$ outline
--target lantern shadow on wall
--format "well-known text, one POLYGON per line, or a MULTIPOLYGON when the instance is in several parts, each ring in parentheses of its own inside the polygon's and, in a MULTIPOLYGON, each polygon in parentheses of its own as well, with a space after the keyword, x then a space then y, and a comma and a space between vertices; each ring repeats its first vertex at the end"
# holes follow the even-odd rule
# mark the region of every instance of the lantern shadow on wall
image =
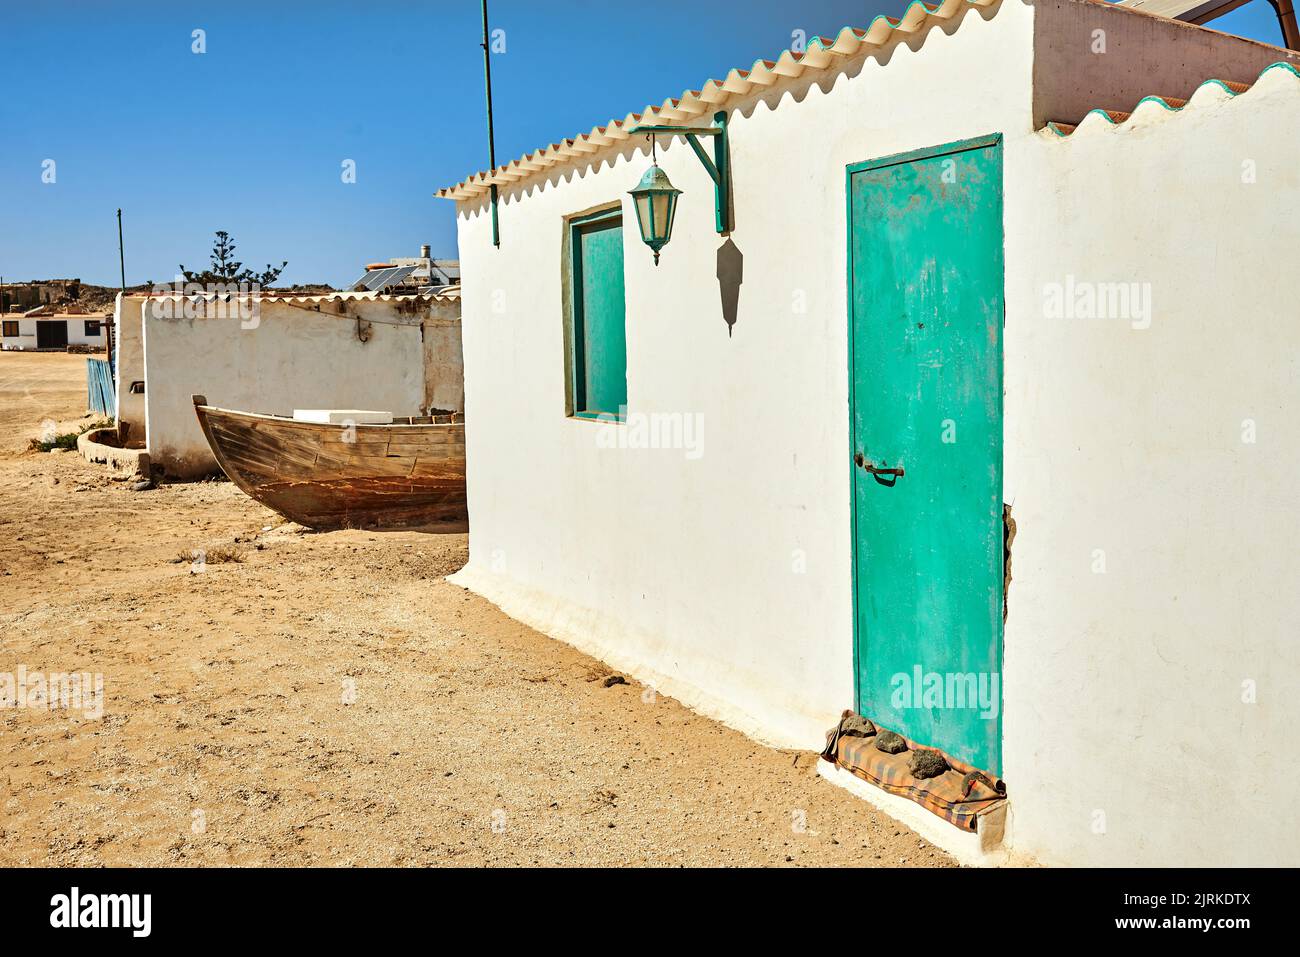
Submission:
POLYGON ((716 272, 720 293, 722 314, 728 328, 728 336, 730 337, 738 317, 738 303, 741 285, 743 281, 743 254, 729 235, 717 251, 717 268, 716 272))

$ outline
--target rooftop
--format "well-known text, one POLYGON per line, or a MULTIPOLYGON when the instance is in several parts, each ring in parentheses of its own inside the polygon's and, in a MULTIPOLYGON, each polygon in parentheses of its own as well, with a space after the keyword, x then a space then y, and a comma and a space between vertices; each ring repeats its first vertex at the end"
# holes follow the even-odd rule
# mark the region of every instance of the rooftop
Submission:
MULTIPOLYGON (((674 97, 578 135, 537 150, 491 170, 481 171, 435 193, 438 197, 461 201, 487 195, 493 186, 505 187, 538 175, 559 164, 587 158, 627 140, 637 125, 691 125, 757 90, 776 87, 809 75, 830 72, 855 57, 878 53, 891 44, 927 33, 932 26, 955 23, 970 9, 999 7, 1001 0, 944 0, 936 4, 915 0, 900 18, 877 16, 867 28, 844 27, 835 37, 813 37, 804 51, 785 50, 774 59, 758 59, 748 69, 734 68, 721 79, 711 79, 674 97)), ((1197 7, 1188 0, 1131 0, 1124 6, 1099 0, 1079 0, 1081 5, 1095 4, 1111 13, 1121 13, 1175 26, 1175 22, 1152 9, 1183 17, 1191 6, 1198 17, 1231 7, 1232 0, 1197 7)), ((1034 123, 1061 135, 1071 132, 1088 108, 1060 113, 1062 96, 1056 94, 1054 108, 1034 123)), ((1176 27, 1231 43, 1248 44, 1262 50, 1277 50, 1277 59, 1296 57, 1283 49, 1222 34, 1180 21, 1176 27)), ((1128 116, 1139 100, 1139 94, 1124 102, 1088 103, 1117 122, 1128 116)), ((1238 94, 1250 86, 1249 77, 1222 76, 1222 87, 1238 94)), ((1160 99, 1171 109, 1181 108, 1185 100, 1163 95, 1160 99)), ((1190 91, 1145 89, 1141 93, 1178 93, 1190 100, 1190 91)), ((1058 68, 1065 76, 1078 64, 1063 61, 1058 68)), ((1167 67, 1177 70, 1177 53, 1169 53, 1167 67)))
POLYGON ((157 293, 132 293, 127 297, 154 299, 162 301, 177 301, 182 299, 197 302, 228 301, 248 298, 252 298, 259 302, 282 302, 294 305, 315 305, 323 303, 362 302, 458 301, 460 297, 460 284, 433 287, 433 291, 414 295, 390 295, 373 292, 349 292, 338 291, 320 294, 277 293, 273 292, 249 294, 227 293, 214 293, 191 294, 173 292, 157 293))
POLYGON ((491 170, 479 172, 454 185, 438 190, 437 197, 463 201, 489 192, 492 185, 503 186, 532 176, 561 162, 591 154, 629 138, 629 130, 640 124, 687 124, 759 88, 798 78, 811 71, 827 71, 851 56, 885 47, 899 35, 911 35, 923 29, 929 21, 948 21, 971 7, 993 7, 999 0, 950 0, 929 4, 915 0, 900 18, 877 16, 867 28, 844 27, 835 37, 810 38, 804 51, 785 50, 775 60, 759 59, 748 69, 731 69, 723 79, 708 79, 697 89, 688 89, 658 105, 647 105, 643 110, 543 148, 491 170))

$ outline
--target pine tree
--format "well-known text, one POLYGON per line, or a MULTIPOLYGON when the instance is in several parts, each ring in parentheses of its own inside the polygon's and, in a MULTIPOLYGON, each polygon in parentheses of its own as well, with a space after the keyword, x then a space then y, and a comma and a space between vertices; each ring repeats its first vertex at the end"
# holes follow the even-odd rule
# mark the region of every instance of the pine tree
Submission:
POLYGON ((273 285, 287 265, 286 260, 277 268, 267 264, 266 269, 259 273, 244 268, 244 264, 234 259, 236 245, 228 232, 221 230, 216 232, 208 270, 190 272, 182 263, 179 268, 187 283, 212 284, 226 284, 249 283, 265 288, 273 285))

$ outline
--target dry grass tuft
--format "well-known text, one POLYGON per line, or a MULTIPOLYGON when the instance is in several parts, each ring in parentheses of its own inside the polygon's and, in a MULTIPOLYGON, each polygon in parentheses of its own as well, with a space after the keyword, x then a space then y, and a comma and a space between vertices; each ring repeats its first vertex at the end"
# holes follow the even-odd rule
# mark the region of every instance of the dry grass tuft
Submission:
POLYGON ((222 564, 227 563, 242 563, 246 557, 248 549, 241 545, 234 544, 214 546, 202 551, 181 550, 174 561, 181 563, 222 564))
POLYGON ((223 545, 209 549, 206 553, 206 562, 210 564, 235 563, 243 562, 248 550, 243 545, 223 545))

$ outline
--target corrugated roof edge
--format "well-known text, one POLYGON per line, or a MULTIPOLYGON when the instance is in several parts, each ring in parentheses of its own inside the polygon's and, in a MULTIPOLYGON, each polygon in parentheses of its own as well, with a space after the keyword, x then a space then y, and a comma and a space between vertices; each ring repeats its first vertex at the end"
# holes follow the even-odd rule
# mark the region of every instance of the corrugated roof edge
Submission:
MULTIPOLYGON (((1078 125, 1053 122, 1047 123, 1043 129, 1057 138, 1067 138, 1072 136, 1094 115, 1101 116, 1109 127, 1120 127, 1128 123, 1144 103, 1155 103, 1170 113, 1180 113, 1191 105, 1198 93, 1207 88, 1219 88, 1234 98, 1250 92, 1269 71, 1282 70, 1300 80, 1300 72, 1294 64, 1284 61, 1277 61, 1262 69, 1256 79, 1243 90, 1232 89, 1237 85, 1214 77, 1202 82, 1181 106, 1173 105, 1160 95, 1150 95, 1143 97, 1131 111, 1118 120, 1108 111, 1100 108, 1091 110, 1078 125)), ((1108 127, 1095 123, 1088 124, 1090 129, 1096 125, 1103 129, 1108 127)))
MULTIPOLYGON (((283 302, 299 305, 345 301, 390 302, 417 300, 422 301, 453 301, 459 299, 461 287, 458 283, 440 287, 438 292, 414 295, 392 295, 369 292, 353 292, 339 291, 330 293, 307 295, 257 293, 252 296, 261 302, 283 302)), ((174 300, 183 299, 197 301, 229 301, 233 299, 247 298, 248 294, 228 293, 212 293, 190 294, 170 292, 159 294, 127 294, 127 298, 146 298, 162 300, 174 300)))
POLYGON ((550 167, 573 158, 596 153, 630 137, 627 129, 641 123, 679 124, 717 109, 733 98, 748 95, 756 87, 770 87, 783 80, 798 78, 809 70, 820 71, 861 52, 863 46, 878 49, 893 41, 897 33, 906 36, 919 32, 929 20, 947 21, 970 8, 997 6, 1002 0, 944 0, 934 5, 915 0, 900 18, 877 16, 866 29, 844 26, 834 38, 815 37, 801 53, 785 49, 775 60, 758 59, 749 70, 732 69, 723 80, 709 79, 697 90, 685 90, 680 97, 667 99, 660 106, 649 105, 640 113, 633 113, 570 139, 544 147, 490 171, 479 172, 456 184, 436 191, 436 197, 462 201, 488 192, 492 184, 502 186, 532 177, 550 167))

